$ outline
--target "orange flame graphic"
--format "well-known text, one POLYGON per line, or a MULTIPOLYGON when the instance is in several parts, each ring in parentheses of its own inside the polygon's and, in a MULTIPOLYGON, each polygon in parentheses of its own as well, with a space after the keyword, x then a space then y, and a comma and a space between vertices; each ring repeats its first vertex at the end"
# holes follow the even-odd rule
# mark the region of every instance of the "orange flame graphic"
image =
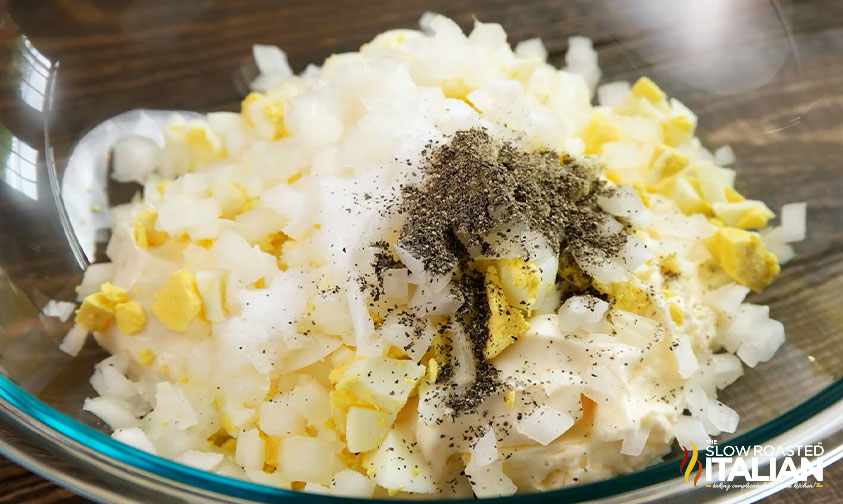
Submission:
POLYGON ((690 461, 688 459, 689 451, 683 446, 684 455, 680 465, 680 473, 684 473, 684 478, 687 484, 692 484, 689 479, 692 472, 696 467, 697 473, 693 479, 693 485, 696 487, 702 471, 702 467, 701 463, 698 459, 698 451, 696 446, 691 441, 692 451, 690 461))

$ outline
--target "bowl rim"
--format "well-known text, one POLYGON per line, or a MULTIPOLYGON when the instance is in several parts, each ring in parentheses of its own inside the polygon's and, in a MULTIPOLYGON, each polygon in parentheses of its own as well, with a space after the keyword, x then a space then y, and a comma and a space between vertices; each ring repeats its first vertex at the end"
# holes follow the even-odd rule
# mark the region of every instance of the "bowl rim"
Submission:
MULTIPOLYGON (((54 455, 82 466, 89 471, 104 471, 131 485, 189 498, 193 501, 239 501, 276 502, 280 499, 299 501, 342 501, 352 503, 366 503, 376 500, 303 493, 246 481, 196 469, 128 446, 54 409, 0 374, 0 417, 24 435, 37 441, 54 455)), ((794 408, 728 441, 722 445, 749 446, 764 444, 785 447, 819 442, 824 443, 824 454, 816 459, 825 466, 843 457, 843 377, 794 408)), ((696 499, 705 488, 687 485, 677 468, 677 460, 667 460, 635 472, 609 479, 559 489, 504 498, 484 499, 490 502, 519 501, 523 503, 600 501, 611 503, 663 500, 667 502, 693 492, 696 499)), ((44 477, 94 499, 109 501, 110 490, 94 490, 32 456, 5 443, 0 443, 0 453, 44 477)), ((722 502, 750 502, 771 494, 795 482, 794 477, 789 480, 776 481, 727 493, 710 492, 722 502)), ((474 502, 466 499, 453 502, 474 502)))

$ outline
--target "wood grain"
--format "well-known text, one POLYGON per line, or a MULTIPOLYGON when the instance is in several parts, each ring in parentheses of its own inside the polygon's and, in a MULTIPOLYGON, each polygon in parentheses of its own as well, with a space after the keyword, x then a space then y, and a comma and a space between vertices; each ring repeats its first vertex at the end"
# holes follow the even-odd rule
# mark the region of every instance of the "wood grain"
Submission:
MULTIPOLYGON (((463 28, 470 28, 474 18, 502 23, 513 42, 537 36, 544 40, 552 63, 563 66, 568 36, 580 34, 593 38, 608 80, 651 75, 672 95, 678 96, 700 116, 700 138, 709 146, 731 143, 739 160, 738 189, 775 207, 790 201, 809 200, 810 240, 798 248, 800 257, 785 269, 781 280, 757 300, 771 304, 774 316, 783 320, 792 339, 774 360, 742 378, 746 387, 766 393, 725 398, 750 426, 796 405, 842 374, 843 362, 839 349, 843 324, 837 309, 843 286, 843 148, 843 2, 833 0, 724 2, 726 12, 701 10, 694 16, 676 16, 686 3, 663 0, 632 2, 619 0, 533 1, 411 0, 398 2, 359 0, 240 0, 233 2, 206 0, 0 0, 0 65, 5 72, 0 84, 0 131, 42 151, 46 130, 60 172, 75 139, 104 119, 130 108, 236 110, 250 75, 250 50, 252 43, 275 43, 286 50, 295 71, 337 52, 355 50, 377 33, 394 27, 414 27, 422 12, 433 10, 453 17, 463 28), (764 53, 785 47, 781 69, 750 91, 723 95, 698 80, 680 77, 709 51, 731 47, 764 53), (26 69, 19 55, 25 41, 58 66, 53 109, 48 116, 20 97, 26 69), (782 391, 771 394, 768 383, 782 383, 782 391)), ((80 272, 67 249, 51 198, 42 152, 39 156, 38 200, 30 200, 0 181, 0 284, 16 286, 11 294, 0 287, 0 328, 31 336, 34 311, 25 300, 71 297, 80 272), (16 303, 14 313, 3 308, 16 303)), ((85 502, 3 459, 0 463, 0 503, 85 502)), ((766 500, 771 503, 843 502, 843 463, 827 470, 825 489, 786 490, 766 500)), ((85 386, 85 377, 70 386, 54 380, 48 402, 79 419, 79 406, 60 402, 59 396, 71 386, 85 386)), ((735 70, 748 81, 755 78, 753 60, 735 70)))

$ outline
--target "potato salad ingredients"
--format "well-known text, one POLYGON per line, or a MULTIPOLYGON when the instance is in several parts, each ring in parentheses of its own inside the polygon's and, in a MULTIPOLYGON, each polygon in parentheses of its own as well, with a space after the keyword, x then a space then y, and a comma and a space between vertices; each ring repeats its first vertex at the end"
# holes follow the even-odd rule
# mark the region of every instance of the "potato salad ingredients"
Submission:
POLYGON ((600 85, 596 54, 586 38, 572 37, 564 69, 553 68, 539 39, 522 41, 512 50, 500 25, 477 22, 468 36, 450 19, 428 13, 417 30, 388 30, 352 53, 336 54, 294 76, 280 48, 254 46, 260 75, 236 112, 213 112, 197 118, 174 113, 159 142, 132 135, 114 145, 113 177, 143 185, 132 202, 109 209, 112 225, 107 264, 91 265, 79 289, 79 306, 62 350, 75 355, 89 334, 112 355, 96 366, 91 382, 96 392, 82 407, 107 424, 116 440, 206 471, 292 490, 364 497, 400 496, 491 497, 552 489, 635 471, 662 457, 672 444, 704 446, 708 437, 735 431, 739 416, 716 396, 750 367, 771 359, 786 335, 767 307, 744 302, 747 293, 766 288, 792 253, 787 243, 805 238, 805 205, 787 205, 779 228, 768 226, 774 214, 762 201, 748 199, 734 188, 734 153, 726 146, 712 154, 696 138, 697 116, 648 78, 600 85))

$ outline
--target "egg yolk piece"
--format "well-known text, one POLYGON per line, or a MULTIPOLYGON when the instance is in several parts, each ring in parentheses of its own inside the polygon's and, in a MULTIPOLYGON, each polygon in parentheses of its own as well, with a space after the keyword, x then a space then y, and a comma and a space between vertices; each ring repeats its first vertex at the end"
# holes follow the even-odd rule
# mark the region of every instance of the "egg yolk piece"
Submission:
POLYGON ((168 328, 177 332, 185 332, 190 322, 199 316, 202 310, 202 300, 198 291, 195 278, 187 269, 181 269, 172 275, 155 301, 153 308, 153 312, 157 319, 168 328))

